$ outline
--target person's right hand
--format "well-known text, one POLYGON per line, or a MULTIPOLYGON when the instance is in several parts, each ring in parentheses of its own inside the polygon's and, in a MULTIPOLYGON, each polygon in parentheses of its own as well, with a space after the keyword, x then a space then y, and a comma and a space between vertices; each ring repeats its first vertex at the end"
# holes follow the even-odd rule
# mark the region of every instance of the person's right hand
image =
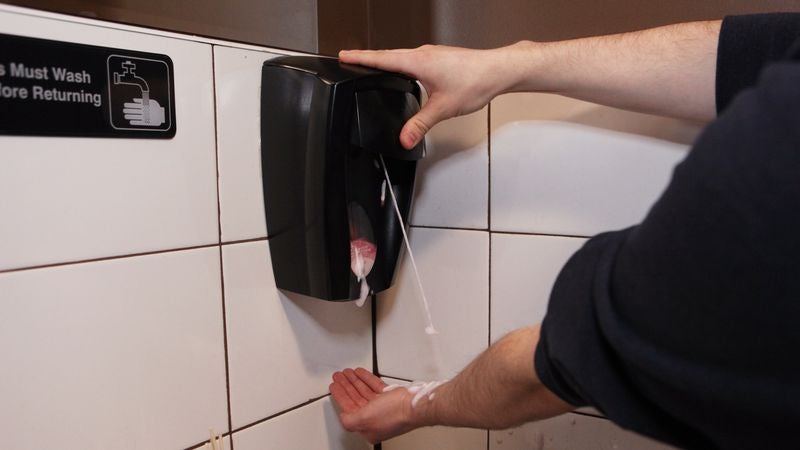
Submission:
POLYGON ((504 49, 486 50, 475 50, 443 46, 425 45, 415 49, 383 50, 344 50, 339 53, 340 60, 345 63, 363 65, 385 70, 403 73, 420 81, 429 95, 428 101, 417 114, 407 121, 400 134, 400 142, 407 149, 413 148, 436 123, 449 118, 474 112, 485 106, 495 96, 508 88, 514 67, 504 64, 504 49))
POLYGON ((350 432, 358 432, 367 440, 373 444, 407 432, 417 427, 413 420, 412 394, 406 389, 397 389, 387 392, 382 392, 387 385, 379 378, 363 368, 345 370, 333 374, 333 382, 329 388, 333 398, 340 409, 340 420, 343 427, 350 432))

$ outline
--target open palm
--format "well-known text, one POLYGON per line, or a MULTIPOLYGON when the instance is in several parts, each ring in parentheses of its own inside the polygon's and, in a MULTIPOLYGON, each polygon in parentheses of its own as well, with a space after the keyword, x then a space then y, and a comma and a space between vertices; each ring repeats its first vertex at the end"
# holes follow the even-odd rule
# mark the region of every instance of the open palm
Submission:
POLYGON ((387 384, 366 369, 359 368, 342 370, 333 374, 333 382, 329 387, 332 397, 341 410, 340 421, 345 429, 352 432, 358 432, 367 440, 373 444, 409 431, 415 427, 412 421, 412 409, 411 402, 413 395, 405 389, 397 389, 387 392, 383 392, 387 384))

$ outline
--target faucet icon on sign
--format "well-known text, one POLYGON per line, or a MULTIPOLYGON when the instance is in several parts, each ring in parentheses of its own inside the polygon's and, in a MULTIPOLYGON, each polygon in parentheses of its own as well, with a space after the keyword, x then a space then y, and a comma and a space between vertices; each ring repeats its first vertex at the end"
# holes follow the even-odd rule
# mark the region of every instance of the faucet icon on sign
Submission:
POLYGON ((129 102, 125 102, 123 106, 123 111, 125 119, 132 125, 137 126, 151 126, 156 127, 165 123, 165 108, 160 105, 156 100, 150 98, 150 87, 146 80, 136 75, 136 64, 129 60, 127 60, 121 63, 123 73, 113 72, 113 84, 118 85, 123 84, 137 86, 141 92, 141 98, 134 98, 129 102))

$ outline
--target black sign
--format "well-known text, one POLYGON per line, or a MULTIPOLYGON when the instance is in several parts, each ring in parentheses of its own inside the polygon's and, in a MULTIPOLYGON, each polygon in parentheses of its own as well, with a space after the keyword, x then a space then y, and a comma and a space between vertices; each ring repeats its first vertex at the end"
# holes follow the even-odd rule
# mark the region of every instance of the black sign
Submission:
POLYGON ((172 60, 165 55, 84 45, 0 34, 0 134, 26 135, 155 138, 174 138, 176 127, 172 60))

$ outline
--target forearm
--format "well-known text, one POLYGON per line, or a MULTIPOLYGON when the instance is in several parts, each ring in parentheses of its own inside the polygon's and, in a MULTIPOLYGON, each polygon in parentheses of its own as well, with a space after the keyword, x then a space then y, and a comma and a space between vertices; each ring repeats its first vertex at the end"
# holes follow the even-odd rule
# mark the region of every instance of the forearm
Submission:
POLYGON ((501 85, 501 92, 535 91, 556 93, 575 98, 624 109, 690 119, 709 120, 715 117, 715 88, 717 47, 721 20, 678 24, 628 33, 548 43, 521 42, 498 50, 500 54, 494 56, 510 69, 501 85))
POLYGON ((562 401, 540 383, 533 367, 533 352, 539 339, 539 328, 535 327, 517 330, 498 341, 476 359, 455 378, 436 389, 434 398, 422 400, 412 412, 412 421, 415 426, 444 425, 486 428, 505 428, 567 412, 574 408, 562 401))

